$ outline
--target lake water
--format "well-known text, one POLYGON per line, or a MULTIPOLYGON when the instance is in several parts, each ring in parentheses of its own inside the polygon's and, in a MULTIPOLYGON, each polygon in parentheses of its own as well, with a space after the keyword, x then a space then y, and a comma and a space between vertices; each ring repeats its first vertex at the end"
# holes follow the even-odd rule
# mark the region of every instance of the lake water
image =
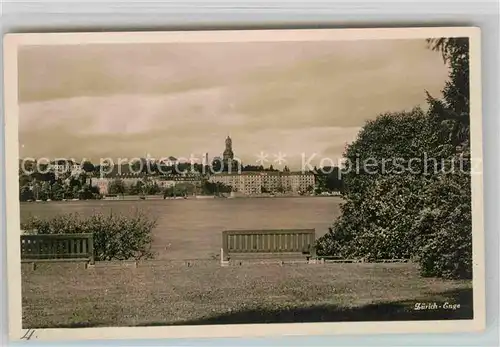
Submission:
POLYGON ((208 258, 219 254, 221 245, 221 231, 228 229, 275 229, 298 228, 315 228, 317 237, 326 233, 328 228, 339 215, 341 199, 336 197, 312 198, 248 198, 226 199, 149 200, 127 201, 81 201, 57 202, 21 203, 21 222, 32 215, 44 218, 67 213, 77 213, 87 216, 96 212, 132 214, 137 208, 156 218, 158 223, 153 236, 153 248, 158 254, 157 259, 195 259, 208 258))

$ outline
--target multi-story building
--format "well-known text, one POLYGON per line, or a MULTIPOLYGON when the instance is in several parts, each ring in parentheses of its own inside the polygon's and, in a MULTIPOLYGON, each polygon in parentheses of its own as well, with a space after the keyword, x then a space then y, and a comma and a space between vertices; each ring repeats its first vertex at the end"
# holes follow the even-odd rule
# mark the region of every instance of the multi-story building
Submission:
POLYGON ((99 177, 95 178, 92 178, 91 183, 92 181, 92 186, 94 186, 98 188, 100 194, 105 195, 109 193, 109 185, 111 181, 111 179, 106 177, 99 177))
POLYGON ((187 183, 191 184, 195 186, 200 186, 201 182, 201 174, 189 174, 185 173, 181 175, 165 175, 152 178, 155 183, 161 188, 167 188, 172 187, 178 184, 187 183))
POLYGON ((130 187, 134 185, 138 182, 142 180, 146 177, 146 173, 139 173, 134 171, 131 165, 125 164, 123 165, 115 165, 111 167, 110 166, 111 170, 107 171, 103 171, 100 177, 96 177, 92 178, 92 185, 98 187, 100 194, 104 195, 109 194, 109 186, 114 180, 118 180, 122 181, 125 187, 130 187))
POLYGON ((104 195, 109 194, 109 187, 112 181, 119 179, 123 182, 125 187, 129 188, 135 185, 140 181, 145 182, 156 183, 161 190, 171 187, 181 183, 191 183, 198 186, 201 182, 201 176, 194 174, 170 175, 153 176, 142 173, 137 173, 131 172, 127 165, 123 165, 125 166, 113 168, 111 172, 107 173, 100 177, 92 178, 92 185, 98 187, 100 194, 104 195))
POLYGON ((248 195, 260 194, 264 192, 283 192, 300 193, 308 191, 315 185, 315 178, 313 173, 295 172, 261 171, 263 172, 222 173, 213 175, 209 178, 209 182, 218 182, 231 187, 234 192, 239 192, 248 195))
POLYGON ((50 162, 49 167, 51 171, 55 174, 56 178, 62 176, 60 175, 69 174, 74 175, 78 174, 82 172, 82 169, 81 164, 77 163, 72 160, 71 160, 62 159, 50 162))
POLYGON ((92 185, 98 187, 99 193, 104 195, 109 194, 109 187, 111 183, 115 180, 121 180, 125 187, 129 188, 136 184, 144 179, 145 175, 141 174, 134 174, 128 173, 126 174, 113 175, 109 175, 101 177, 92 178, 92 185))

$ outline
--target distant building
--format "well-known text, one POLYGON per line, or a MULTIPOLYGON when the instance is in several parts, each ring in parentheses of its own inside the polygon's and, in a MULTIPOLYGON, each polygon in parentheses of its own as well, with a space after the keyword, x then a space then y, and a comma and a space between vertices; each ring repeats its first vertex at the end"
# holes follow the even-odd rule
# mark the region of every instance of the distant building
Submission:
POLYGON ((92 186, 97 187, 100 194, 105 195, 109 193, 109 186, 111 179, 98 177, 99 178, 93 178, 92 181, 92 186))
MULTIPOLYGON (((224 149, 222 158, 220 161, 219 157, 214 158, 214 162, 217 158, 219 160, 223 168, 223 171, 235 172, 239 172, 241 168, 241 163, 239 159, 235 159, 233 150, 232 145, 232 140, 228 135, 225 141, 225 149, 224 149)), ((215 170, 218 171, 218 169, 215 170)))
POLYGON ((141 174, 121 174, 123 175, 109 176, 92 178, 92 186, 98 187, 99 193, 104 195, 109 194, 109 187, 112 181, 119 179, 124 183, 125 187, 130 188, 138 182, 143 180, 145 176, 141 174))
POLYGON ((228 136, 225 141, 225 149, 223 153, 223 161, 226 162, 232 161, 234 158, 234 154, 232 148, 232 139, 228 136))
POLYGON ((56 177, 57 178, 64 174, 76 175, 82 172, 83 170, 81 164, 73 161, 73 160, 60 159, 55 161, 50 162, 49 167, 49 169, 53 172, 56 177))
POLYGON ((154 176, 143 173, 133 173, 129 165, 115 166, 112 171, 101 176, 92 179, 92 185, 98 187, 100 194, 104 195, 109 194, 109 187, 112 181, 119 179, 124 183, 125 187, 129 188, 137 184, 138 182, 147 180, 152 183, 156 183, 161 190, 171 187, 181 183, 191 183, 199 185, 201 182, 201 176, 198 174, 194 174, 184 173, 180 175, 170 175, 154 176))
POLYGON ((141 173, 134 172, 134 171, 128 163, 123 165, 114 165, 111 171, 107 172, 104 172, 102 176, 98 177, 92 178, 92 185, 98 187, 100 194, 104 195, 109 194, 109 186, 112 181, 119 179, 123 182, 126 187, 130 187, 134 185, 138 182, 143 180, 146 176, 146 174, 141 172, 141 173))
POLYGON ((160 176, 153 178, 155 181, 160 182, 166 182, 164 183, 157 183, 161 186, 172 186, 176 184, 177 183, 197 183, 195 184, 201 183, 201 179, 202 177, 200 174, 196 173, 184 173, 180 175, 166 175, 160 176))
POLYGON ((214 183, 218 182, 232 187, 233 191, 242 193, 248 195, 260 194, 266 191, 270 193, 277 192, 290 192, 296 194, 308 191, 315 185, 315 177, 313 173, 293 172, 264 171, 260 172, 225 173, 212 175, 208 180, 214 183))

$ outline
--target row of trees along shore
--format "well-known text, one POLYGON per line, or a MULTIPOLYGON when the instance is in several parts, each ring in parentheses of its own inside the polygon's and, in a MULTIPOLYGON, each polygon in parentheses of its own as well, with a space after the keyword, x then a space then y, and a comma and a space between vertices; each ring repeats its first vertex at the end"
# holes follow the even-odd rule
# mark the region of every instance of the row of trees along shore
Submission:
POLYGON ((98 188, 92 185, 88 174, 84 172, 76 176, 66 175, 62 177, 56 178, 54 173, 39 173, 35 172, 31 174, 20 173, 19 178, 19 197, 20 201, 40 200, 46 200, 81 199, 96 199, 100 197, 98 188))
MULTIPOLYGON (((115 179, 110 182, 108 192, 112 195, 153 195, 161 193, 165 197, 195 195, 208 195, 227 194, 235 191, 232 186, 224 184, 220 182, 211 182, 205 179, 201 179, 201 184, 197 184, 186 182, 180 182, 173 186, 161 189, 156 182, 148 182, 148 180, 140 181, 130 186, 126 185, 121 179, 115 179)), ((279 187, 274 191, 269 191, 262 185, 261 190, 262 193, 286 193, 292 190, 289 188, 279 187)), ((331 185, 329 180, 325 179, 324 188, 317 187, 316 191, 333 191, 325 187, 331 185)), ((303 193, 312 193, 315 189, 311 184, 303 193)))
POLYGON ((428 111, 416 108, 410 111, 380 114, 375 120, 367 122, 358 135, 357 139, 346 149, 344 156, 353 163, 373 157, 379 165, 376 175, 371 165, 369 173, 360 168, 359 174, 352 170, 343 176, 345 185, 343 191, 344 201, 341 217, 336 220, 328 233, 316 242, 319 255, 339 256, 343 258, 394 259, 411 258, 419 263, 422 275, 449 278, 472 278, 472 237, 470 151, 469 130, 470 119, 469 100, 469 45, 468 38, 427 39, 430 49, 442 54, 444 61, 449 67, 449 78, 442 91, 443 96, 439 99, 427 94, 428 111), (381 172, 382 159, 402 157, 404 166, 412 170, 399 171, 389 163, 385 163, 385 172, 381 172))
POLYGON ((164 197, 185 196, 195 194, 210 195, 218 193, 230 193, 232 188, 221 183, 213 183, 203 179, 199 188, 196 184, 185 182, 180 182, 173 186, 162 189, 157 183, 152 180, 146 178, 130 186, 126 185, 121 179, 115 179, 110 182, 108 190, 109 190, 109 194, 116 195, 148 195, 163 194, 164 197))

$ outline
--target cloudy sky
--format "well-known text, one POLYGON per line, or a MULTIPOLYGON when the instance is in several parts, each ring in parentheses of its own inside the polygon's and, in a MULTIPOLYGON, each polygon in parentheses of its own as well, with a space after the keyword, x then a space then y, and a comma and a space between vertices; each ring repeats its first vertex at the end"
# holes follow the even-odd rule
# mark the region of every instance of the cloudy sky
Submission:
POLYGON ((424 40, 389 40, 385 41, 245 43, 135 44, 51 46, 23 46, 19 52, 20 151, 21 157, 50 158, 89 158, 96 162, 101 158, 165 157, 170 155, 189 158, 191 154, 199 158, 205 151, 212 157, 222 154, 226 135, 232 136, 235 155, 248 164, 254 164, 260 152, 268 153, 269 165, 279 152, 285 154, 289 166, 298 167, 303 153, 307 158, 315 154, 315 160, 326 157, 336 161, 340 158, 346 142, 351 142, 365 122, 383 112, 406 110, 418 105, 425 106, 425 90, 438 97, 446 80, 447 70, 439 53, 429 50, 424 40))

